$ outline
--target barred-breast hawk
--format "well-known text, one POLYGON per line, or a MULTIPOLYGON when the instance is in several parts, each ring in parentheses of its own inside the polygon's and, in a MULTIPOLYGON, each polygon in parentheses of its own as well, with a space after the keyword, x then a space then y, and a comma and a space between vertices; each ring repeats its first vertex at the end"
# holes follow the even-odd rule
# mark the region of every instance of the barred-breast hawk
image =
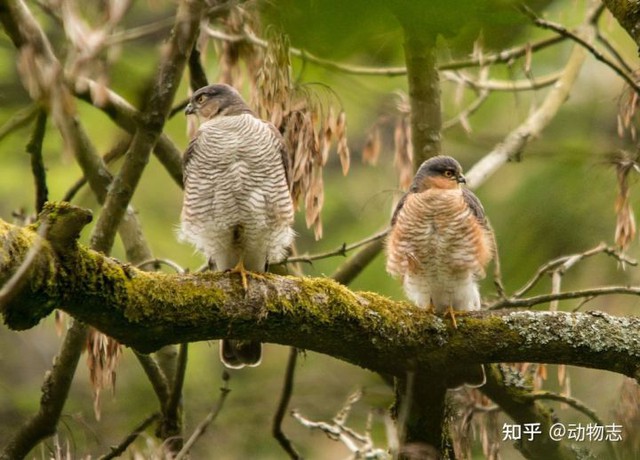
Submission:
MULTIPOLYGON (((294 237, 292 226, 294 215, 289 183, 288 160, 283 139, 277 129, 271 124, 262 120, 253 113, 236 90, 229 85, 217 84, 201 88, 194 93, 184 113, 197 115, 201 122, 197 133, 190 143, 183 159, 184 193, 180 234, 181 238, 191 243, 209 259, 210 264, 222 271, 232 270, 241 274, 245 292, 247 288, 246 271, 264 272, 268 264, 283 260, 294 237)), ((258 365, 261 359, 262 345, 257 341, 223 340, 220 348, 221 358, 225 365, 232 368, 258 365)))
MULTIPOLYGON (((420 307, 441 313, 448 312, 455 328, 457 327, 454 310, 480 310, 481 302, 477 281, 485 276, 485 268, 494 253, 494 237, 480 201, 472 192, 461 186, 466 183, 460 164, 453 158, 446 156, 436 156, 424 162, 418 170, 408 192, 401 198, 392 217, 391 228, 387 243, 387 271, 391 274, 400 277, 407 297, 420 307)), ((484 367, 480 365, 467 370, 460 376, 454 376, 451 384, 455 386, 465 382, 467 386, 481 386, 486 381, 484 367)))
POLYGON ((472 192, 461 186, 466 182, 460 164, 453 158, 446 156, 436 156, 424 162, 417 172, 409 190, 400 200, 393 215, 387 246, 387 272, 401 278, 407 297, 419 306, 441 312, 449 310, 455 325, 453 310, 476 310, 480 308, 480 298, 477 281, 485 276, 485 267, 494 255, 493 235, 479 200, 472 192))

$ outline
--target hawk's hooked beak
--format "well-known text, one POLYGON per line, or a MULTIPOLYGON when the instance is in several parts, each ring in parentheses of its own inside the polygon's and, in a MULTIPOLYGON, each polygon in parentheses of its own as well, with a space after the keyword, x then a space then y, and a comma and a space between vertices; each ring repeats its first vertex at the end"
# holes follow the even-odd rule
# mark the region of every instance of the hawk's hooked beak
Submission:
POLYGON ((184 111, 185 115, 190 115, 195 113, 195 109, 193 105, 190 103, 188 103, 184 111))
POLYGON ((456 176, 456 179, 457 183, 462 184, 466 184, 466 178, 461 174, 460 174, 456 176))

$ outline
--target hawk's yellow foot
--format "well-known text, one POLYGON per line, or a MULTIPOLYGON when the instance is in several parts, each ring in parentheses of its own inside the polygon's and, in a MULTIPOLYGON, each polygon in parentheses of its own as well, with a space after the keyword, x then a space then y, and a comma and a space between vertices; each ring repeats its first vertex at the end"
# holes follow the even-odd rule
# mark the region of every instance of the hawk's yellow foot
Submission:
POLYGON ((227 271, 230 273, 237 273, 240 275, 244 292, 246 293, 248 290, 248 278, 251 277, 259 279, 264 279, 264 276, 258 273, 247 270, 244 266, 243 260, 241 258, 236 265, 231 269, 227 271))
POLYGON ((244 264, 242 258, 238 261, 238 263, 233 268, 229 270, 229 273, 237 273, 240 275, 244 292, 245 293, 245 295, 248 290, 248 284, 247 275, 250 273, 244 268, 244 264))
POLYGON ((455 310, 454 310, 452 305, 449 305, 448 309, 447 310, 447 314, 450 316, 454 329, 457 329, 457 322, 455 316, 455 310))

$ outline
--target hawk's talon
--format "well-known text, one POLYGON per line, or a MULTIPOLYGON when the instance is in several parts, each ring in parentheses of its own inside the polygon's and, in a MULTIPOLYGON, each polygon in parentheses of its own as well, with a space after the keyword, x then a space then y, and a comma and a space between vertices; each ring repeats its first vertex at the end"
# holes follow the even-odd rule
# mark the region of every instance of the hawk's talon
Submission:
POLYGON ((240 275, 244 293, 246 294, 248 291, 248 281, 249 277, 260 279, 266 279, 262 274, 250 271, 245 269, 242 259, 233 268, 226 271, 228 273, 237 273, 240 275))
POLYGON ((447 313, 450 317, 452 321, 453 328, 456 329, 458 328, 456 319, 455 318, 455 312, 452 306, 450 304, 447 310, 447 313))
POLYGON ((247 276, 249 273, 244 267, 243 261, 241 258, 235 266, 227 272, 232 273, 237 273, 240 275, 243 288, 243 292, 246 294, 248 290, 248 283, 247 276))

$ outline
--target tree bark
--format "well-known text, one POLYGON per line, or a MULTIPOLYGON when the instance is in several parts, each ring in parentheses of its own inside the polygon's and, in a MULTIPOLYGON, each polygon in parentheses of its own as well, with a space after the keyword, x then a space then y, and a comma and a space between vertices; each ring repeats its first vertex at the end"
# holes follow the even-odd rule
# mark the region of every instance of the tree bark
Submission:
MULTIPOLYGON (((299 278, 266 274, 251 276, 246 296, 237 275, 221 273, 202 273, 183 275, 145 272, 68 241, 78 236, 75 231, 48 233, 20 289, 1 307, 5 323, 14 330, 32 327, 57 307, 141 352, 150 352, 169 344, 226 338, 240 338, 283 344, 327 354, 373 371, 403 377, 410 371, 418 370, 446 379, 473 364, 497 362, 540 362, 575 365, 614 371, 640 380, 640 318, 615 317, 599 312, 577 313, 520 311, 484 311, 458 315, 458 328, 453 328, 449 321, 426 312, 406 302, 396 302, 374 293, 353 292, 336 282, 325 278, 299 278)), ((34 228, 22 228, 0 221, 0 285, 4 284, 20 266, 30 248, 40 237, 34 228)), ((47 204, 47 209, 55 223, 56 215, 73 221, 74 207, 47 204)))
POLYGON ((603 0, 603 3, 629 35, 640 49, 640 5, 637 1, 621 0, 603 0))

